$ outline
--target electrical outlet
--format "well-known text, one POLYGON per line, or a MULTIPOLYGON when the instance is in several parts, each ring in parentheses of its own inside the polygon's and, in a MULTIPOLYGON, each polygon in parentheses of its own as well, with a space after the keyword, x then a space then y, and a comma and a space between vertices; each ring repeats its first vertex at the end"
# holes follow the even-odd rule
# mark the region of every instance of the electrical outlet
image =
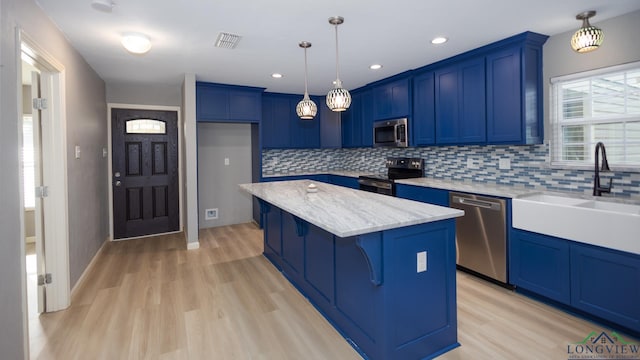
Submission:
POLYGON ((81 149, 79 145, 76 145, 75 148, 75 159, 80 159, 81 155, 81 149))
POLYGON ((477 168, 475 162, 476 161, 472 158, 467 158, 467 168, 470 169, 475 169, 477 168))
POLYGON ((423 272, 427 271, 427 253, 428 252, 424 251, 422 252, 418 252, 417 255, 417 273, 423 272))
POLYGON ((210 209, 206 209, 205 212, 205 220, 211 220, 218 219, 218 210, 217 208, 214 208, 210 209))
POLYGON ((511 168, 511 163, 510 158, 503 158, 499 159, 499 169, 504 170, 510 170, 511 168))

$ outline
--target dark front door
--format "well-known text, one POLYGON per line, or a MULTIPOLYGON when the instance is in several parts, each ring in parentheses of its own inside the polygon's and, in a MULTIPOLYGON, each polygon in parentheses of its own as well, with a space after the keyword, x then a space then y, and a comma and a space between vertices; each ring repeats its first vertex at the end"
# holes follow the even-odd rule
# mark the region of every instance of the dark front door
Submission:
POLYGON ((170 232, 179 230, 179 208, 177 111, 167 111, 126 109, 112 109, 112 172, 114 235, 115 239, 170 232))

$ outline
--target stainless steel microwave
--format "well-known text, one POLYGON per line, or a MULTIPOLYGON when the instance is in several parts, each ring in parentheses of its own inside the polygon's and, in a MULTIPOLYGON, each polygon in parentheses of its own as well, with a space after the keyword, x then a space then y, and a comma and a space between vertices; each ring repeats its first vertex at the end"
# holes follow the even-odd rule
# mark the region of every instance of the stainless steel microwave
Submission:
POLYGON ((374 147, 380 147, 384 146, 391 147, 408 147, 408 122, 407 118, 400 118, 398 119, 393 119, 373 122, 373 143, 374 147))

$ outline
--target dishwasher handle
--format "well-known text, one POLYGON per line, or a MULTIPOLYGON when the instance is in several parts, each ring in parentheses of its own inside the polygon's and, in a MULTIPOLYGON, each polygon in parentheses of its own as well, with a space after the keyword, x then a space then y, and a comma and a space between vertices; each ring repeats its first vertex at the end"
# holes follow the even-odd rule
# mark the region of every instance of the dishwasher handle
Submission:
POLYGON ((466 197, 454 196, 453 199, 453 203, 475 207, 483 208, 497 211, 501 210, 501 206, 500 202, 494 202, 482 200, 467 198, 466 197))

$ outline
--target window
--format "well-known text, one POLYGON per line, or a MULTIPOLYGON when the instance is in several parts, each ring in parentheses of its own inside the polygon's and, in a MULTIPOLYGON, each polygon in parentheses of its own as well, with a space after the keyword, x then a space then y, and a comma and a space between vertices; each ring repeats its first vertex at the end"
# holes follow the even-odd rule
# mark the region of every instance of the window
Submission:
POLYGON ((553 135, 551 143, 552 162, 556 164, 571 165, 593 165, 596 142, 603 142, 606 147, 609 164, 615 166, 640 168, 640 62, 595 71, 552 79, 552 117, 553 135))
POLYGON ((33 121, 31 115, 23 115, 23 146, 22 150, 23 170, 24 208, 35 208, 35 169, 34 150, 33 127, 33 121))
POLYGON ((149 119, 137 119, 126 121, 126 134, 166 134, 166 124, 164 121, 149 119))

